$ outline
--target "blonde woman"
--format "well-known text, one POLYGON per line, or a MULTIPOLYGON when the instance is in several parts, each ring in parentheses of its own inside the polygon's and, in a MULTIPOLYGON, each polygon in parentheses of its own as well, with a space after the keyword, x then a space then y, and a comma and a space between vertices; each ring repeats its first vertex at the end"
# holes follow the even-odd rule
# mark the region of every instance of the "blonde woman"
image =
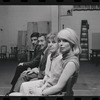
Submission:
POLYGON ((66 84, 69 78, 74 74, 79 72, 79 55, 81 52, 80 43, 79 45, 78 37, 74 30, 70 29, 71 28, 67 28, 65 29, 64 29, 59 32, 57 38, 58 36, 58 42, 60 50, 60 51, 62 54, 62 59, 60 61, 62 67, 59 68, 61 68, 59 74, 59 79, 56 85, 51 86, 51 87, 46 89, 42 91, 42 95, 49 95, 53 94, 58 93, 61 91, 62 91, 66 84))

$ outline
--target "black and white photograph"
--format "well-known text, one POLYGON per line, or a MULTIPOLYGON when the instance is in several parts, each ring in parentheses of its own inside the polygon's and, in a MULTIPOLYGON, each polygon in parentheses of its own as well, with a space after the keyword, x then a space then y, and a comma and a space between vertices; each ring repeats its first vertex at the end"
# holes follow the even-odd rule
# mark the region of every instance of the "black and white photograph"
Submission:
POLYGON ((100 5, 0 5, 0 96, 100 96, 100 5))

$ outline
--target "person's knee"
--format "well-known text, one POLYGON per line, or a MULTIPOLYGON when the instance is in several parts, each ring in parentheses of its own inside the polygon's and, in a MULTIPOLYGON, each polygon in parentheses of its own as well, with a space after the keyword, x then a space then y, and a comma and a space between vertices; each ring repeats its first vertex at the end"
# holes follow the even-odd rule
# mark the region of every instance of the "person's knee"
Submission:
POLYGON ((24 90, 24 88, 28 87, 26 86, 26 82, 23 82, 20 87, 20 91, 23 92, 24 90))
POLYGON ((26 87, 26 82, 23 82, 21 85, 21 87, 26 87))
POLYGON ((14 96, 14 93, 10 93, 9 96, 14 96))

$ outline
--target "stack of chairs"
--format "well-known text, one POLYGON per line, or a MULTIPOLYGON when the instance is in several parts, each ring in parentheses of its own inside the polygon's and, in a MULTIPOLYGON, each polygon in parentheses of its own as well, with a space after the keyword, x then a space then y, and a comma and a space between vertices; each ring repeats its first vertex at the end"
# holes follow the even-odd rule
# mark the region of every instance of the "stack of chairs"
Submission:
POLYGON ((7 59, 7 45, 1 45, 0 50, 0 59, 7 59))

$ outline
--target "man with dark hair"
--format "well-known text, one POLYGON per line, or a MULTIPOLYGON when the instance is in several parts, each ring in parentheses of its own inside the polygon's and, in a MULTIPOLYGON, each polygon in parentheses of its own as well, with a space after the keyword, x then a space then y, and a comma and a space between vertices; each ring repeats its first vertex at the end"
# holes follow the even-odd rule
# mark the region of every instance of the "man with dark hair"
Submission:
POLYGON ((42 79, 44 76, 44 72, 47 58, 48 52, 49 54, 47 47, 47 45, 46 34, 41 34, 43 33, 39 34, 38 40, 38 44, 40 48, 40 49, 37 56, 29 62, 24 62, 22 66, 21 65, 17 67, 16 72, 11 84, 13 85, 12 88, 9 93, 13 92, 14 90, 14 88, 16 92, 16 89, 15 89, 17 87, 20 86, 21 83, 26 80, 27 81, 28 81, 33 78, 35 78, 42 79), (17 80, 20 81, 18 79, 20 75, 21 75, 21 77, 25 80, 18 82, 17 81, 17 80), (16 87, 16 82, 17 82, 17 86, 16 87), (31 76, 32 73, 32 78, 31 76))
MULTIPOLYGON (((31 39, 32 46, 31 49, 26 50, 26 52, 23 52, 23 53, 19 54, 20 57, 19 58, 18 60, 19 60, 19 62, 26 62, 28 60, 28 61, 36 57, 37 54, 38 54, 39 46, 38 46, 38 36, 39 36, 39 33, 38 32, 34 32, 30 35, 30 39, 31 39), (28 51, 28 52, 27 51, 28 51), (28 56, 29 55, 29 56, 28 56)), ((23 63, 19 63, 19 66, 24 64, 23 63)))
MULTIPOLYGON (((31 39, 32 46, 32 50, 37 51, 39 49, 38 42, 39 33, 37 32, 33 32, 35 33, 32 33, 30 37, 31 39)), ((35 51, 34 55, 35 53, 34 57, 36 57, 37 53, 35 51)), ((32 55, 32 57, 33 57, 33 56, 32 55)))
MULTIPOLYGON (((28 53, 28 54, 24 53, 23 54, 22 56, 20 55, 21 56, 19 60, 20 62, 24 62, 28 60, 29 61, 30 60, 34 58, 35 58, 38 53, 39 48, 38 44, 38 40, 39 34, 38 32, 35 32, 31 34, 30 37, 32 45, 31 49, 29 49, 27 53, 28 53), (29 54, 29 57, 28 55, 29 59, 27 59, 27 55, 29 54), (24 61, 24 59, 25 59, 25 60, 24 61)), ((22 63, 20 63, 19 66, 24 64, 22 63)))
POLYGON ((34 48, 35 45, 36 46, 38 40, 39 34, 38 32, 35 32, 31 34, 30 39, 31 37, 31 42, 34 48))

